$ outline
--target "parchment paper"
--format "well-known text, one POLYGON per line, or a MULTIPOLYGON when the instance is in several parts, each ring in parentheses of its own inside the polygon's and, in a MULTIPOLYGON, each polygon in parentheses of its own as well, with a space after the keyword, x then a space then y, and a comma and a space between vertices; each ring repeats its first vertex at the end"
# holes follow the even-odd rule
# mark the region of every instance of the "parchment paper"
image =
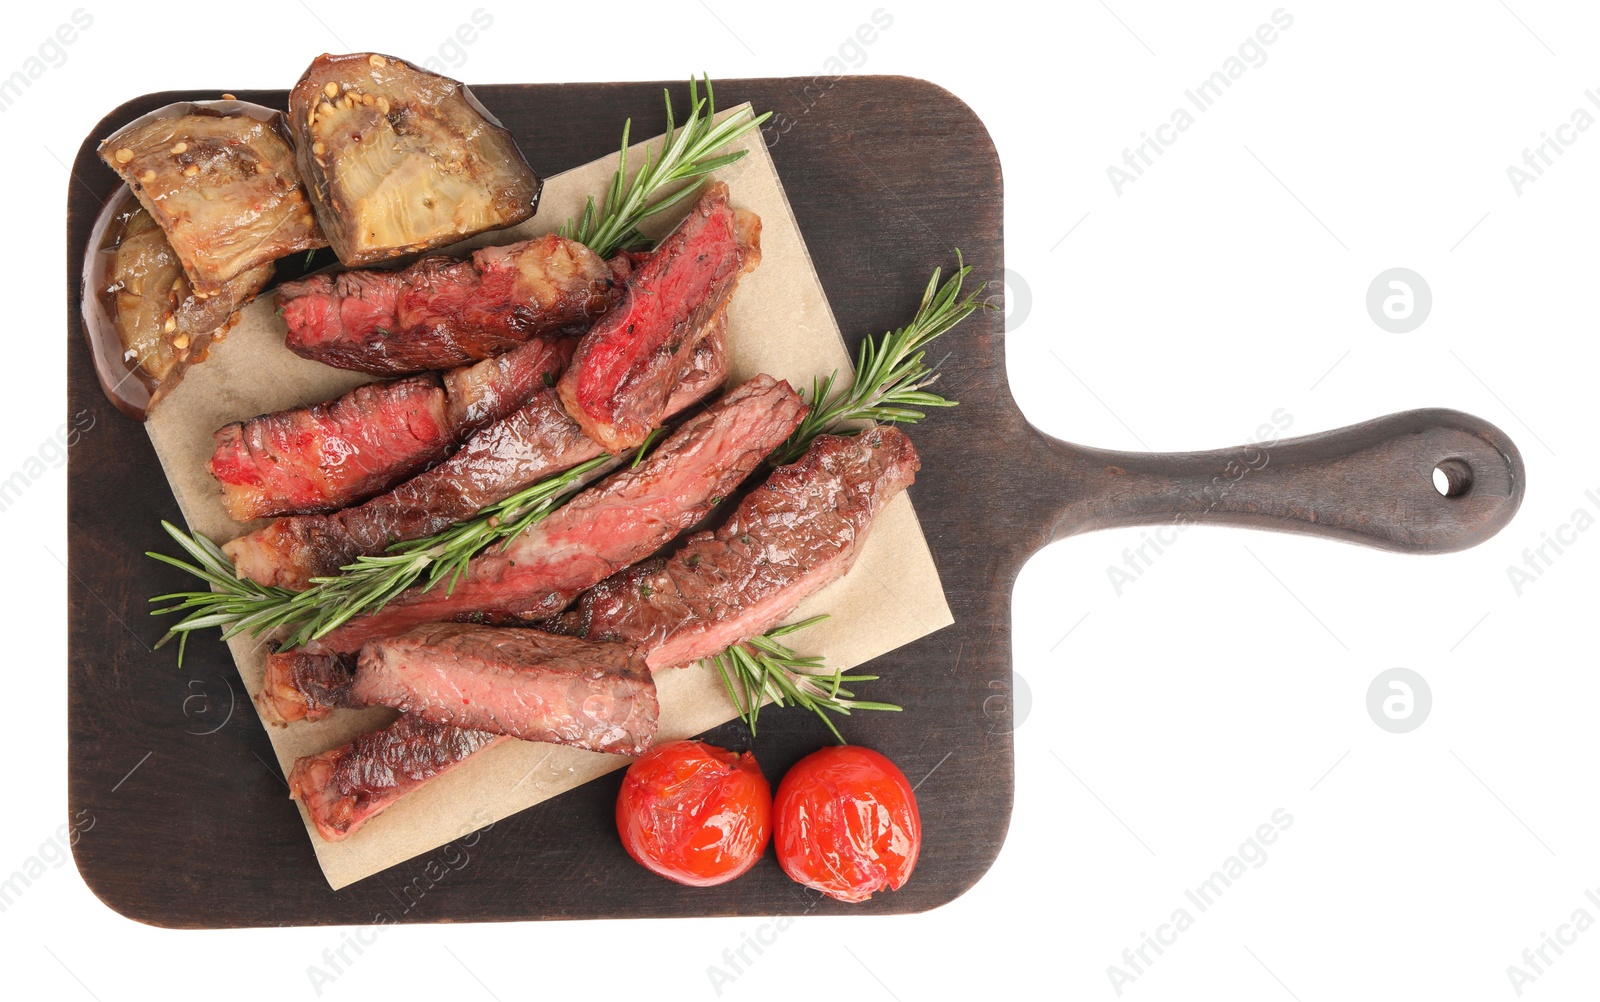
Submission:
MULTIPOLYGON (((237 524, 223 511, 218 486, 206 471, 216 427, 261 413, 327 400, 370 378, 299 358, 283 347, 284 327, 269 296, 249 306, 234 329, 149 418, 147 429, 190 529, 222 543, 264 523, 237 524)), ((742 279, 729 306, 730 387, 760 371, 788 380, 797 388, 809 388, 813 377, 850 369, 850 360, 759 129, 740 140, 749 155, 715 175, 729 184, 732 204, 757 212, 763 220, 761 265, 742 279)), ((408 796, 342 843, 324 842, 300 809, 323 872, 336 890, 628 764, 629 759, 546 744, 507 741, 473 757, 466 764, 408 796)), ((952 623, 933 561, 910 501, 904 494, 880 514, 852 572, 803 604, 793 620, 825 612, 832 618, 789 638, 800 653, 825 655, 830 666, 853 667, 952 623)), ((690 737, 737 715, 715 670, 693 667, 657 675, 661 708, 658 742, 690 737)), ((478 236, 450 250, 513 242, 549 231, 580 212, 586 195, 601 197, 617 162, 613 155, 547 180, 537 215, 516 228, 478 236)), ((324 751, 391 720, 392 710, 339 711, 320 723, 266 728, 286 776, 298 757, 324 751)), ((229 643, 242 678, 252 697, 260 690, 266 655, 265 638, 237 637, 229 643)), ((649 221, 653 237, 670 229, 688 209, 649 221)), ((629 166, 642 162, 642 150, 660 137, 630 149, 629 166)))

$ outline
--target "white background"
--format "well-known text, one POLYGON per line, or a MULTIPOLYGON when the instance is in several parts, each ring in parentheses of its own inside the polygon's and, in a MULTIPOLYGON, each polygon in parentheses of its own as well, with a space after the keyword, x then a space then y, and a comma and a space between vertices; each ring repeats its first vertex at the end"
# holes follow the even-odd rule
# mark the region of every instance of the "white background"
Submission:
MULTIPOLYGON (((1518 596, 1506 571, 1583 509, 1600 514, 1594 438, 1596 180, 1600 127, 1582 133, 1543 177, 1517 194, 1505 170, 1600 91, 1594 5, 1537 0, 1286 5, 1293 27, 1137 181, 1118 194, 1105 172, 1270 18, 1276 3, 1145 4, 1072 0, 1056 9, 885 3, 892 21, 853 71, 927 76, 965 98, 988 124, 1005 167, 1007 262, 1032 307, 1012 317, 1008 364, 1020 406, 1045 431, 1089 445, 1167 451, 1242 442, 1282 407, 1299 435, 1422 405, 1466 409, 1500 425, 1522 446, 1530 487, 1520 515, 1502 535, 1467 553, 1420 559, 1292 536, 1194 529, 1119 596, 1106 577, 1140 530, 1075 538, 1038 555, 1016 588, 1015 655, 1019 685, 1015 817, 997 865, 968 895, 930 914, 892 919, 809 919, 793 925, 723 997, 913 999, 1013 994, 1116 999, 1107 972, 1280 807, 1294 818, 1266 855, 1122 993, 1137 999, 1517 998, 1506 968, 1560 927, 1598 887, 1593 609, 1600 533, 1587 532, 1518 596), (1394 665, 1416 669, 1432 684, 1432 715, 1409 735, 1380 731, 1364 709, 1368 682, 1394 665), (1432 285, 1433 314, 1408 335, 1379 330, 1363 305, 1372 277, 1395 265, 1415 269, 1432 285)), ((63 420, 62 216, 68 159, 106 108, 161 88, 285 88, 316 52, 366 47, 426 60, 479 5, 310 2, 257 6, 87 5, 94 24, 2 115, 12 366, 0 470, 20 469, 63 420)), ((510 4, 487 0, 492 21, 453 71, 470 82, 815 75, 878 4, 817 3, 760 13, 731 3, 510 4)), ((422 995, 508 1000, 588 994, 716 998, 706 971, 759 922, 721 920, 392 928, 323 997, 422 995)), ((0 916, 0 952, 11 998, 315 997, 306 975, 338 929, 169 933, 109 912, 66 864, 48 872, 0 916)), ((0 875, 35 855, 65 817, 64 472, 55 469, 2 515, 12 656, 0 875)), ((1587 931, 1523 990, 1525 998, 1569 999, 1600 986, 1600 931, 1587 931)), ((49 1, 8 10, 0 76, 18 68, 77 6, 49 1)))

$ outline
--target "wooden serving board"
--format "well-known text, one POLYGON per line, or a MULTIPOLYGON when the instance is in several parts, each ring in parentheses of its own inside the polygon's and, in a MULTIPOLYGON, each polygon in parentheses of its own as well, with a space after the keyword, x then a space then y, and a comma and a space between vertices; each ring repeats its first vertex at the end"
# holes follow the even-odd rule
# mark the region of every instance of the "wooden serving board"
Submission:
MULTIPOLYGON (((146 434, 101 395, 77 314, 82 259, 92 221, 117 182, 93 157, 97 139, 129 119, 172 101, 217 97, 202 91, 146 95, 111 112, 78 149, 67 207, 68 424, 93 427, 72 449, 69 465, 69 811, 96 819, 74 847, 80 873, 107 905, 137 920, 175 928, 741 914, 878 914, 922 911, 953 900, 981 877, 997 855, 1010 819, 1012 794, 1010 599, 1015 576, 1031 553, 1056 538, 1100 527, 1191 520, 1321 534, 1393 549, 1430 553, 1476 544, 1510 521, 1524 491, 1517 449, 1497 428, 1455 411, 1418 411, 1269 447, 1177 456, 1110 453, 1056 442, 1027 425, 1006 388, 1002 314, 981 312, 941 341, 947 381, 962 406, 936 414, 912 432, 924 464, 912 493, 956 623, 872 662, 871 698, 903 704, 904 714, 862 714, 839 723, 846 737, 887 753, 918 786, 925 847, 913 881, 859 906, 836 903, 787 880, 770 853, 752 873, 716 889, 687 889, 653 876, 627 858, 615 834, 612 810, 621 775, 617 772, 336 892, 325 881, 225 646, 196 637, 180 670, 172 650, 151 651, 165 626, 147 616, 149 595, 190 587, 188 579, 143 557, 144 550, 170 549, 159 520, 182 521, 146 434), (1458 487, 1446 498, 1429 477, 1442 464, 1458 487)), ((719 103, 777 111, 767 142, 849 347, 908 318, 932 266, 953 264, 956 247, 998 293, 1004 268, 1000 163, 981 121, 958 99, 928 82, 896 77, 844 77, 822 91, 812 79, 719 81, 719 103)), ((632 116, 636 137, 664 129, 660 83, 475 86, 544 175, 608 154, 621 120, 632 116)), ((792 763, 826 741, 821 725, 803 713, 766 712, 754 750, 774 785, 792 763)), ((736 721, 704 736, 735 749, 753 745, 736 721)), ((239 98, 281 108, 285 93, 240 93, 239 98)))

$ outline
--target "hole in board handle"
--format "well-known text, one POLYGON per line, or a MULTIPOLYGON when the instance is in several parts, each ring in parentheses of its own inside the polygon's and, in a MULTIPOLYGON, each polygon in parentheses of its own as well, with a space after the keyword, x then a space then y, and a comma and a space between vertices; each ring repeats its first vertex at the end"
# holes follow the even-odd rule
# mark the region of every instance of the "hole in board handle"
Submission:
POLYGON ((1472 481, 1471 468, 1464 461, 1452 458, 1443 460, 1438 463, 1432 473, 1433 486, 1440 495, 1447 498, 1455 498, 1463 496, 1470 489, 1472 481))

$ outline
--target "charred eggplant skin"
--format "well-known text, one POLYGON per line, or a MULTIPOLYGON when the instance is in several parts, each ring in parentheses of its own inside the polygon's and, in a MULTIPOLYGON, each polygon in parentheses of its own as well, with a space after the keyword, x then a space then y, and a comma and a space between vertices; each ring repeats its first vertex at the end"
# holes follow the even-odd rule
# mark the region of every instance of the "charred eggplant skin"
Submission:
POLYGON ((465 85, 390 56, 368 52, 317 57, 289 94, 289 119, 297 163, 319 221, 341 263, 358 267, 451 244, 481 232, 513 225, 534 215, 542 182, 525 161, 510 134, 480 105, 465 85))
POLYGON ((103 161, 121 177, 165 234, 194 289, 208 295, 282 257, 328 245, 317 224, 295 164, 290 138, 282 112, 246 102, 227 100, 169 104, 127 124, 104 141, 97 150, 103 161))
POLYGON ((269 263, 241 274, 206 296, 195 293, 167 237, 125 184, 106 201, 91 233, 85 256, 80 302, 85 332, 103 390, 122 412, 140 420, 176 386, 189 366, 204 360, 212 342, 221 341, 238 317, 237 310, 251 300, 273 276, 274 266, 269 263))

